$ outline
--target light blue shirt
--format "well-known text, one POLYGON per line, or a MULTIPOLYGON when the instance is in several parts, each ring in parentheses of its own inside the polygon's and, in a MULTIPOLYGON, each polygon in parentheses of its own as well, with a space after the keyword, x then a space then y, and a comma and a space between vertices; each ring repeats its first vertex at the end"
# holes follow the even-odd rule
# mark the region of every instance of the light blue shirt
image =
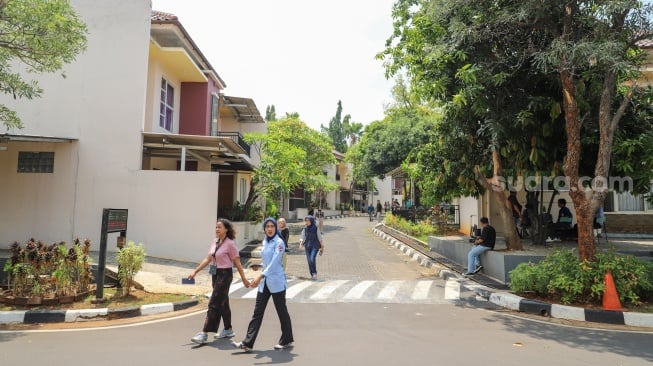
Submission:
POLYGON ((267 283, 268 288, 271 293, 277 293, 286 290, 287 286, 287 282, 285 273, 282 264, 283 255, 285 251, 285 246, 283 240, 277 234, 272 240, 264 239, 263 244, 263 249, 261 253, 263 270, 262 271, 264 278, 260 283, 258 288, 258 292, 263 292, 264 287, 267 283))

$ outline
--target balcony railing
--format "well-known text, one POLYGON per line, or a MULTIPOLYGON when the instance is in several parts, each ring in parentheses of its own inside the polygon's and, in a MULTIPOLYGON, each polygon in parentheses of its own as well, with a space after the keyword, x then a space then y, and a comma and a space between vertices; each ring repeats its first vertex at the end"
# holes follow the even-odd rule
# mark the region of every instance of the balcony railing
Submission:
POLYGON ((243 137, 240 133, 236 132, 218 132, 215 136, 229 138, 231 139, 241 147, 245 151, 248 156, 250 156, 250 145, 244 141, 243 137))

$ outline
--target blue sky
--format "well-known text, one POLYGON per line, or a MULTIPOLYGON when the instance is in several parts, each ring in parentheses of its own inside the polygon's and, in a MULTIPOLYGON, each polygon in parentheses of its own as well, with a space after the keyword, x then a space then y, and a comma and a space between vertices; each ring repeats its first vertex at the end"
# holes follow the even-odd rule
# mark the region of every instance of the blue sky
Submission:
POLYGON ((353 121, 365 124, 384 117, 383 107, 392 100, 390 92, 393 82, 385 79, 381 61, 375 59, 376 54, 384 49, 385 41, 392 32, 391 8, 393 0, 334 0, 326 2, 299 0, 241 0, 235 1, 213 0, 153 0, 153 9, 175 14, 227 85, 225 95, 253 98, 263 115, 267 105, 274 103, 278 116, 288 112, 297 112, 308 125, 316 129, 322 124, 326 126, 336 110, 338 100, 342 100, 344 114, 351 114, 353 121))

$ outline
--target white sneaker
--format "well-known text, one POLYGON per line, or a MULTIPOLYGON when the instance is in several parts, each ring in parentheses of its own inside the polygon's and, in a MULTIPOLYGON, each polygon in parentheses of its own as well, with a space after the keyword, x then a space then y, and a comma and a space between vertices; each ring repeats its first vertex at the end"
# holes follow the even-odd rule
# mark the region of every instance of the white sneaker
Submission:
POLYGON ((554 239, 550 238, 552 237, 546 237, 548 238, 544 241, 547 243, 551 243, 554 242, 554 239))
POLYGON ((199 332, 193 337, 191 339, 192 342, 198 344, 203 344, 207 343, 207 334, 203 332, 199 332))
POLYGON ((214 338, 217 339, 227 338, 231 338, 235 336, 235 332, 231 329, 223 329, 222 332, 218 333, 215 334, 214 338))
POLYGON ((275 349, 280 350, 289 348, 293 347, 293 343, 291 342, 289 343, 284 345, 280 344, 275 345, 274 348, 275 349))

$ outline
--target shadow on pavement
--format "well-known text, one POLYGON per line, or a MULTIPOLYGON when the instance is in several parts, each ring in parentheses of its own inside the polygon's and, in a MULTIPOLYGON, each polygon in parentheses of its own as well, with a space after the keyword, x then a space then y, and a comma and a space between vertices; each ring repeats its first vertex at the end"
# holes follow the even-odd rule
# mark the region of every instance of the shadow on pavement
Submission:
POLYGON ((545 324, 517 318, 496 315, 485 319, 489 322, 501 323, 508 329, 519 334, 526 334, 536 339, 556 342, 572 348, 580 348, 597 353, 614 353, 626 356, 639 358, 653 363, 653 347, 649 347, 653 342, 653 334, 646 334, 631 332, 618 332, 587 328, 578 328, 566 327, 554 324, 545 324))

